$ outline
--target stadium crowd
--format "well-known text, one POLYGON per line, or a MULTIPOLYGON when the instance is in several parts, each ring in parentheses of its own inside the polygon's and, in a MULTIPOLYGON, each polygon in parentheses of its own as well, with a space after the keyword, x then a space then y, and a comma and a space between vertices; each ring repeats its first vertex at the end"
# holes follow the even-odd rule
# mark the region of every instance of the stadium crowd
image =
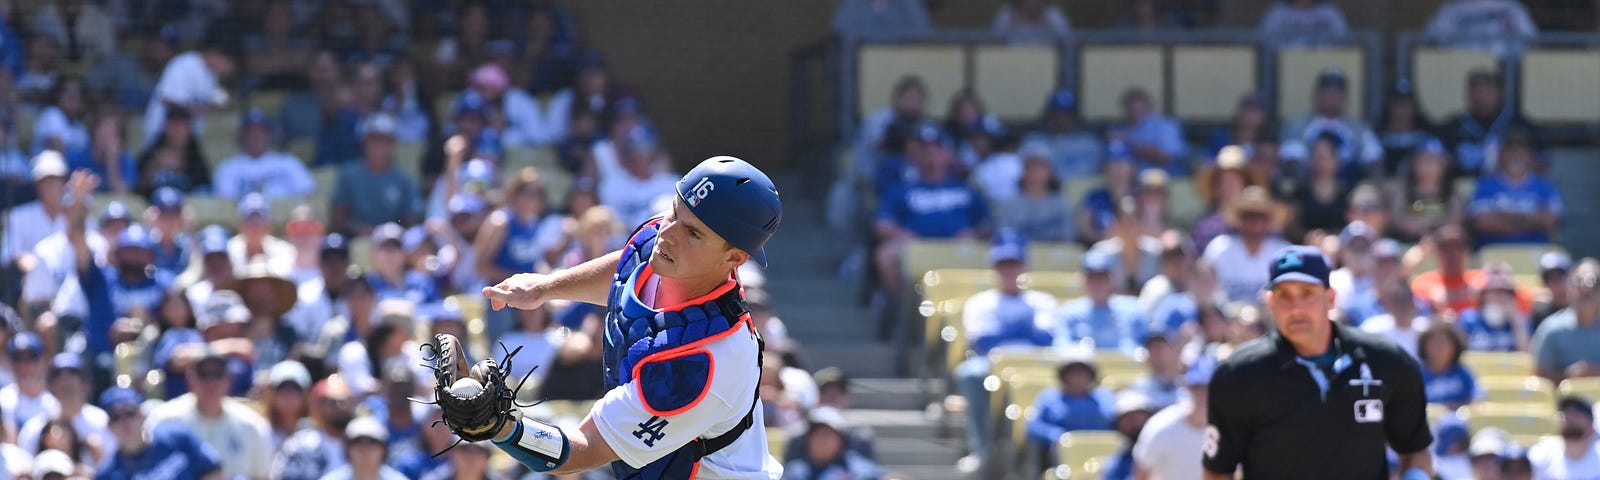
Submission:
MULTIPOLYGON (((513 273, 561 269, 617 248, 632 228, 659 211, 678 177, 641 98, 585 45, 574 17, 556 1, 65 0, 0 4, 0 342, 0 475, 37 478, 535 478, 484 445, 454 444, 435 408, 406 400, 430 396, 434 380, 417 346, 437 332, 470 337, 478 357, 521 346, 514 375, 532 375, 523 397, 548 401, 530 412, 575 424, 585 401, 602 395, 599 308, 571 303, 527 311, 485 311, 478 290, 513 273)), ((887 319, 906 294, 896 276, 905 244, 920 238, 970 238, 991 241, 998 288, 968 299, 963 321, 975 354, 954 371, 956 390, 968 398, 970 464, 987 452, 987 353, 1023 346, 1061 348, 1060 388, 1041 393, 1026 436, 1042 447, 1075 430, 1115 430, 1130 439, 1111 473, 1196 468, 1208 362, 1272 328, 1256 302, 1273 250, 1292 241, 1322 246, 1335 260, 1340 319, 1413 347, 1428 374, 1430 400, 1456 406, 1483 401, 1462 351, 1527 351, 1550 381, 1600 375, 1598 265, 1551 251, 1533 272, 1469 262, 1473 249, 1496 244, 1559 242, 1561 198, 1547 179, 1540 131, 1505 105, 1498 72, 1474 72, 1465 82, 1469 111, 1450 119, 1428 118, 1408 85, 1395 85, 1375 122, 1346 113, 1349 78, 1330 70, 1315 80, 1312 115, 1277 124, 1264 97, 1246 96, 1228 128, 1198 133, 1159 113, 1148 93, 1132 88, 1119 98, 1125 117, 1111 125, 1087 125, 1071 90, 1050 95, 1037 125, 1007 125, 984 113, 983 98, 964 90, 941 117, 929 112, 928 88, 911 76, 894 87, 893 104, 866 117, 855 144, 856 174, 877 203, 870 235, 879 315, 887 319), (1082 298, 1059 298, 1026 289, 1027 242, 1075 242, 1084 246, 1082 298), (1071 353, 1084 346, 1140 352, 1150 372, 1118 393, 1100 386, 1095 362, 1071 353), (1190 177, 1205 208, 1197 218, 1177 219, 1169 184, 1190 177), (1104 180, 1088 192, 1065 189, 1096 176, 1104 180)), ((786 334, 757 268, 740 275, 767 348, 761 391, 769 432, 781 433, 787 479, 878 478, 872 432, 844 420, 852 400, 846 371, 807 371, 802 347, 786 334)), ((1482 473, 1530 460, 1536 472, 1568 467, 1600 477, 1588 400, 1561 402, 1563 441, 1519 446, 1492 431, 1441 423, 1440 456, 1482 473)), ((841 0, 832 25, 840 33, 930 30, 926 7, 917 0, 841 0)), ((1451 0, 1428 29, 1526 35, 1537 31, 1518 3, 1502 0, 1451 0)), ((1070 35, 1070 20, 1047 0, 1004 1, 993 22, 997 35, 1070 35)), ((1265 15, 1260 30, 1341 33, 1347 28, 1335 4, 1286 0, 1265 15)), ((1204 14, 1153 0, 1133 2, 1130 29, 1196 28, 1204 14)))

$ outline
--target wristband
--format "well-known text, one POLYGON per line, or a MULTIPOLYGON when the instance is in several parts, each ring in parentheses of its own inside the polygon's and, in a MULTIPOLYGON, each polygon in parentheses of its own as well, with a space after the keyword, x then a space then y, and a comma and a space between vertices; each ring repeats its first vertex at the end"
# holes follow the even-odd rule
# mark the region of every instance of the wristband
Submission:
POLYGON ((511 433, 504 438, 495 438, 492 442, 519 462, 537 472, 546 472, 562 467, 570 454, 570 444, 565 433, 557 426, 524 417, 517 422, 511 433))
POLYGON ((1405 473, 1401 476, 1401 480, 1432 480, 1433 476, 1421 468, 1411 468, 1404 472, 1405 473))

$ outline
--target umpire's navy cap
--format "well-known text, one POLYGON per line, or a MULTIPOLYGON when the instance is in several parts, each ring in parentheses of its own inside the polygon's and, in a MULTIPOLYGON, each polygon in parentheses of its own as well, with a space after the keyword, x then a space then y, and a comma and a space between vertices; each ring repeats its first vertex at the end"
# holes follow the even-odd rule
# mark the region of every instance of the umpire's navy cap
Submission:
POLYGON ((1314 247, 1297 245, 1284 248, 1275 255, 1270 267, 1270 285, 1275 285, 1285 282, 1297 282, 1317 284, 1324 286, 1330 286, 1329 277, 1331 269, 1329 261, 1320 250, 1314 247))

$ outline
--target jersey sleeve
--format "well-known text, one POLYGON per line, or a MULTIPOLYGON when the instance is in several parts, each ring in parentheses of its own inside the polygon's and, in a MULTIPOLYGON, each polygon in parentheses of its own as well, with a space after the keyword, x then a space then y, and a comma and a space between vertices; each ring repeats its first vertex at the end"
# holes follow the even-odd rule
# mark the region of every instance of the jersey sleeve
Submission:
POLYGON ((663 417, 652 413, 639 393, 635 380, 611 390, 596 404, 591 413, 600 435, 622 461, 635 468, 641 468, 705 434, 727 417, 727 413, 740 407, 711 391, 698 403, 675 415, 663 417))
POLYGON ((1393 354, 1398 357, 1392 361, 1394 365, 1396 389, 1388 401, 1387 411, 1384 417, 1384 426, 1389 444, 1394 451, 1401 454, 1409 454, 1425 449, 1432 443, 1433 439, 1427 420, 1426 410, 1427 400, 1421 376, 1420 366, 1405 353, 1396 348, 1393 354))
POLYGON ((1225 363, 1215 372, 1208 389, 1210 397, 1208 403, 1208 423, 1204 432, 1202 448, 1202 465, 1208 472, 1232 474, 1244 459, 1250 433, 1246 409, 1256 402, 1230 398, 1238 394, 1240 375, 1235 368, 1225 363))

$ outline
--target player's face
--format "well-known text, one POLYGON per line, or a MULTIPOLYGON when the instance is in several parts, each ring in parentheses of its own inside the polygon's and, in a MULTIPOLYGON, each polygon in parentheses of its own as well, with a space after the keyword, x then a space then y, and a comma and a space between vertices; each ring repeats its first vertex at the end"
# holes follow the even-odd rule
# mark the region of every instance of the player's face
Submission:
POLYGON ((731 246, 707 226, 678 198, 674 198, 671 210, 662 221, 659 235, 653 248, 650 263, 655 273, 667 278, 682 279, 703 279, 723 277, 748 259, 748 254, 731 246))
POLYGON ((1268 304, 1280 332, 1293 343, 1309 342, 1327 338, 1331 333, 1331 323, 1329 319, 1329 310, 1333 307, 1334 297, 1333 291, 1323 285, 1292 281, 1287 281, 1274 286, 1270 292, 1268 304))

